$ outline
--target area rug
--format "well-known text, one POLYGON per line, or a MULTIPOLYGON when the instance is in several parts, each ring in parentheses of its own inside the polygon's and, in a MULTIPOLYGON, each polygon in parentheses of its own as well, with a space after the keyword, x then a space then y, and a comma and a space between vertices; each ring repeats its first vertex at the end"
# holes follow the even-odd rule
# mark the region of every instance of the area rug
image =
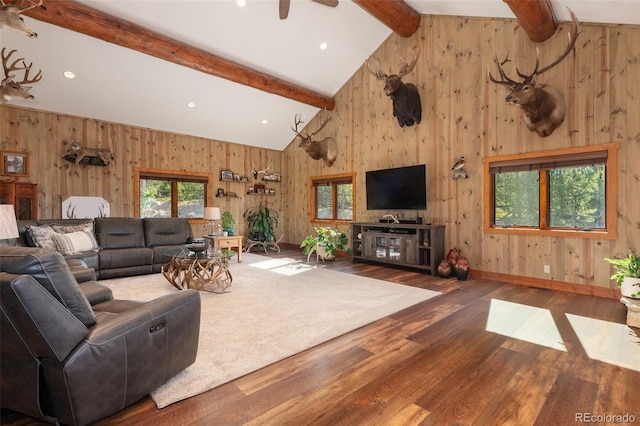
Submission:
MULTIPOLYGON (((314 262, 308 263, 286 258, 272 258, 251 254, 243 254, 243 263, 232 262, 230 270, 234 279, 228 293, 220 294, 201 292, 202 307, 199 346, 196 362, 150 394, 159 409, 201 393, 370 323, 435 296, 440 293, 404 285, 329 270, 314 262)), ((147 301, 162 295, 178 291, 160 274, 100 281, 112 289, 115 298, 147 301)))

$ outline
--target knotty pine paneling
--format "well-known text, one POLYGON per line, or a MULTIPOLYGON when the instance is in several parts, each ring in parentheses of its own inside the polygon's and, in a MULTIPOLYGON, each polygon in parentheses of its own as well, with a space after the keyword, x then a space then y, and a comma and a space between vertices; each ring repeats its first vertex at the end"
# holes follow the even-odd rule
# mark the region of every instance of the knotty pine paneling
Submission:
MULTIPOLYGON (((554 61, 566 48, 569 23, 561 23, 559 30, 549 41, 537 44, 530 41, 515 20, 423 16, 420 30, 408 40, 392 34, 374 53, 385 73, 397 73, 409 47, 418 46, 420 56, 415 69, 402 80, 418 85, 423 107, 422 123, 401 129, 392 114, 391 102, 382 92, 382 84, 363 65, 336 95, 334 118, 340 125, 323 131, 319 138, 333 133, 341 153, 331 169, 300 154, 293 143, 285 151, 286 162, 295 161, 296 179, 287 180, 287 193, 295 193, 295 202, 285 206, 284 217, 295 216, 296 220, 287 225, 288 241, 299 243, 311 229, 307 216, 309 207, 308 182, 310 176, 356 171, 357 221, 376 221, 388 211, 366 211, 365 174, 367 170, 425 163, 427 167, 428 209, 419 213, 428 222, 446 225, 446 248, 459 247, 475 269, 493 273, 607 288, 616 287, 609 279, 611 272, 603 257, 624 255, 630 251, 640 252, 640 199, 636 196, 640 175, 633 166, 640 158, 640 54, 635 47, 640 43, 640 27, 582 24, 575 49, 562 63, 540 76, 538 82, 563 88, 567 110, 565 121, 550 137, 540 138, 522 123, 519 109, 505 103, 506 89, 489 81, 486 73, 489 68, 497 75, 492 61, 495 54, 502 60, 509 53, 510 63, 504 66, 515 77, 515 66, 526 73, 533 70, 538 47, 542 66, 554 61), (618 177, 618 240, 608 240, 487 234, 482 231, 482 161, 484 157, 609 143, 620 142, 618 177), (462 155, 466 156, 469 179, 451 180, 450 166, 462 155), (543 265, 551 265, 551 274, 543 274, 543 265)), ((309 122, 309 130, 318 127, 317 117, 309 122)))
MULTIPOLYGON (((214 199, 215 204, 232 211, 243 233, 242 211, 262 200, 282 212, 279 233, 285 233, 284 241, 297 244, 310 232, 309 177, 355 172, 356 221, 375 221, 386 212, 366 210, 365 171, 423 163, 427 164, 428 208, 419 214, 428 222, 446 225, 446 248, 459 247, 475 270, 520 277, 525 281, 566 282, 582 286, 612 288, 609 266, 601 258, 623 256, 630 251, 640 252, 640 198, 636 197, 640 177, 636 165, 640 155, 640 26, 582 24, 575 50, 560 64, 539 77, 539 82, 563 88, 567 110, 565 121, 550 137, 542 138, 529 131, 521 121, 519 108, 505 104, 506 90, 488 80, 487 69, 493 69, 493 55, 512 59, 506 67, 515 77, 515 67, 529 73, 534 65, 537 46, 542 66, 551 62, 566 49, 568 23, 561 23, 558 33, 545 43, 531 43, 515 20, 424 16, 419 31, 407 39, 392 34, 374 54, 385 72, 397 73, 409 48, 416 46, 420 55, 414 71, 402 80, 418 85, 422 100, 423 116, 421 124, 401 129, 392 114, 391 101, 382 93, 383 83, 371 74, 363 64, 335 95, 336 109, 330 112, 332 119, 316 137, 334 136, 339 146, 338 158, 331 168, 311 159, 293 142, 282 152, 80 118, 7 106, 0 106, 1 149, 31 152, 31 176, 23 180, 40 184, 39 207, 43 218, 60 217, 61 200, 70 195, 102 196, 111 202, 113 216, 133 214, 133 166, 212 172, 217 179, 220 168, 249 175, 252 167, 263 169, 272 162, 272 170, 280 172, 284 181, 275 185, 277 197, 245 196, 246 184, 215 182, 213 191, 219 186, 242 195, 240 199, 214 199), (618 177, 618 240, 608 240, 484 234, 482 224, 482 161, 484 157, 608 143, 620 142, 618 177), (108 148, 119 155, 109 167, 77 167, 61 158, 67 148, 62 141, 80 139, 87 146, 108 148), (469 179, 452 180, 450 166, 463 154, 467 160, 469 179), (551 265, 551 274, 543 274, 543 265, 551 265)), ((324 112, 314 118, 302 117, 308 124, 304 131, 315 131, 324 117, 324 112)))
MULTIPOLYGON (((282 207, 283 183, 275 183, 268 185, 277 191, 275 196, 246 195, 249 183, 219 182, 220 170, 231 170, 235 173, 249 177, 254 182, 251 172, 252 168, 264 169, 270 164, 272 172, 279 172, 287 179, 282 166, 283 152, 184 135, 175 134, 103 121, 27 109, 4 105, 0 107, 1 136, 0 149, 30 152, 30 175, 19 180, 38 184, 39 219, 61 218, 61 202, 69 196, 95 196, 105 198, 110 204, 112 216, 133 216, 135 207, 133 167, 213 173, 214 177, 213 187, 208 195, 214 205, 234 215, 238 231, 246 235, 246 225, 242 215, 246 208, 256 206, 261 200, 280 211, 282 207), (71 140, 82 140, 83 146, 107 149, 115 153, 117 157, 106 167, 76 165, 63 159, 71 140), (238 194, 240 198, 217 198, 213 195, 218 187, 238 194)), ((206 224, 194 227, 194 232, 206 231, 206 224)))

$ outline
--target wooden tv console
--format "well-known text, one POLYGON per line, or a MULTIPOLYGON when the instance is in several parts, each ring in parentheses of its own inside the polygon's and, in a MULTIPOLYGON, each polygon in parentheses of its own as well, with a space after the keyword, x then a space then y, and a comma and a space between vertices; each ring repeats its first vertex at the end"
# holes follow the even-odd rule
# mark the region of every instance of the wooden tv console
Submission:
POLYGON ((409 267, 430 271, 432 275, 436 275, 439 262, 445 258, 444 247, 444 225, 409 224, 383 223, 369 223, 357 222, 351 224, 351 237, 353 256, 353 261, 365 260, 409 267))

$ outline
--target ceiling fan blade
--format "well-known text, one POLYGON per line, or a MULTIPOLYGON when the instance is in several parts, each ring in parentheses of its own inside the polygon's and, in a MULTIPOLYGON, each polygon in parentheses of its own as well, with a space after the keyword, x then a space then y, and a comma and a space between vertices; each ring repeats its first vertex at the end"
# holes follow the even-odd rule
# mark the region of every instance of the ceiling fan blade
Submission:
POLYGON ((323 5, 331 7, 335 7, 338 5, 339 1, 340 0, 311 0, 317 3, 323 4, 323 5))
POLYGON ((290 5, 290 0, 279 0, 279 16, 281 20, 285 20, 288 16, 290 5))

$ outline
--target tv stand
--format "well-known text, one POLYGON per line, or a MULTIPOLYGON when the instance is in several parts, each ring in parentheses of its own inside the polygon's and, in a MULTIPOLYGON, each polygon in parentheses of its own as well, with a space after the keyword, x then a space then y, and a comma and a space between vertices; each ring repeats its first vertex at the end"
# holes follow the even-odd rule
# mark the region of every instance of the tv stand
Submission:
POLYGON ((427 271, 436 276, 438 263, 444 258, 444 226, 439 225, 355 222, 351 224, 351 237, 353 256, 353 261, 371 261, 415 268, 427 271))

